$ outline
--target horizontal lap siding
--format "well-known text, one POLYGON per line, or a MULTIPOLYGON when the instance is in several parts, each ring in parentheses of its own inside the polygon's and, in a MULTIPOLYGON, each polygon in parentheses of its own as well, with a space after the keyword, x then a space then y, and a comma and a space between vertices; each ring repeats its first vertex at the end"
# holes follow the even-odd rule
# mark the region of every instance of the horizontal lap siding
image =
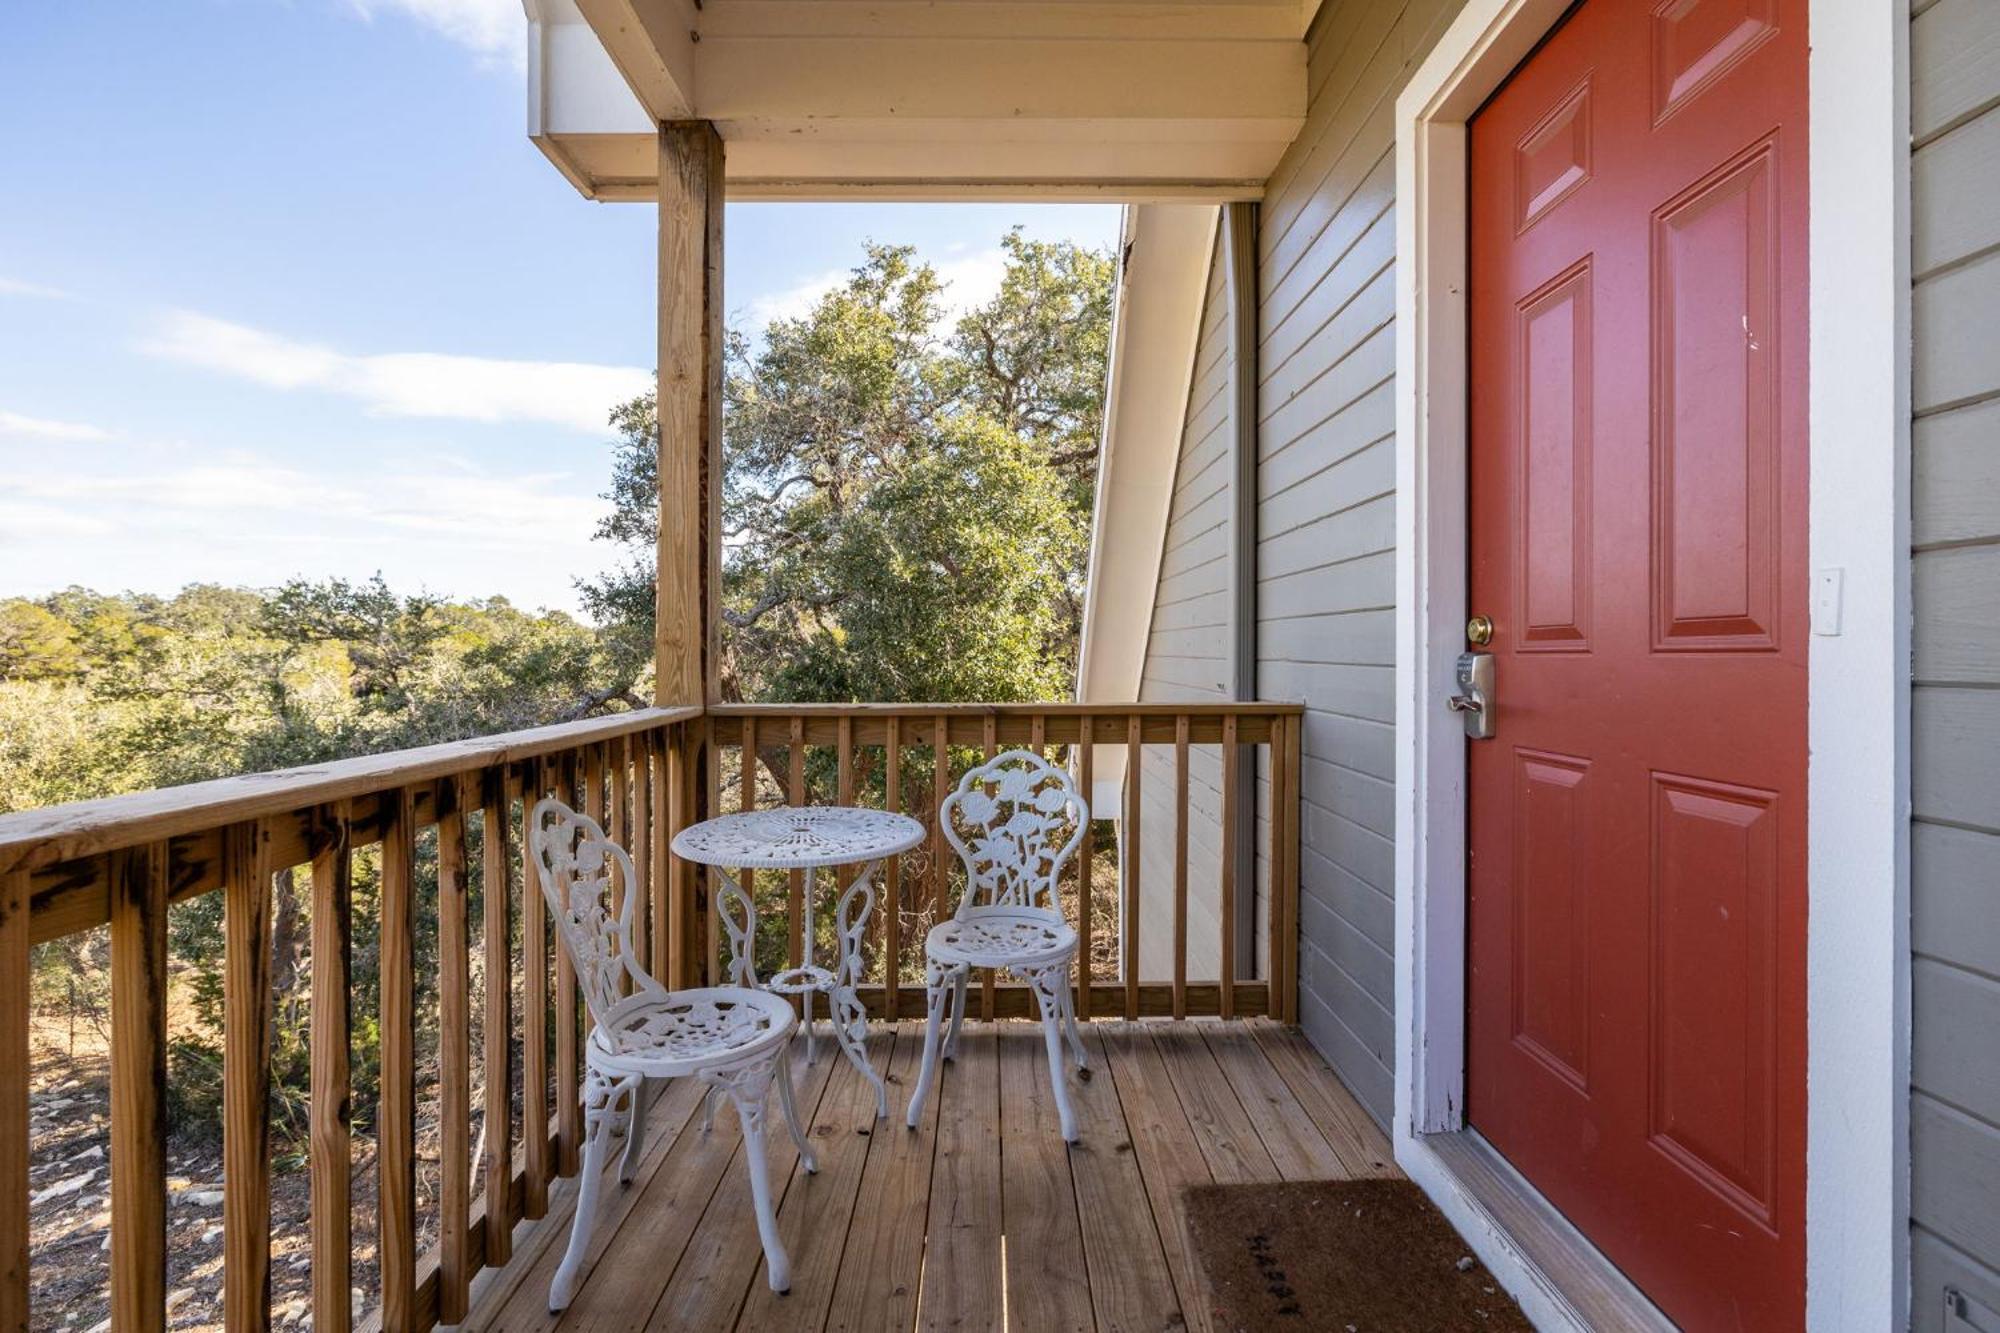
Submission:
POLYGON ((1305 1031, 1372 1115, 1386 1125, 1393 1107, 1393 1027, 1394 327, 1394 99, 1458 6, 1458 0, 1327 0, 1310 33, 1310 102, 1306 126, 1268 183, 1260 218, 1258 696, 1306 703, 1302 746, 1300 1011, 1305 1031))
POLYGON ((1913 336, 1913 580, 1914 624, 1912 906, 1912 1317, 1916 1330, 1941 1329, 1945 1287, 2000 1311, 2000 923, 2000 791, 1993 755, 2000 752, 2000 366, 2000 7, 1987 0, 1918 0, 1911 39, 1913 336))
MULTIPOLYGON (((1210 264, 1202 321, 1140 691, 1142 702, 1212 701, 1230 698, 1229 524, 1231 479, 1227 305, 1222 243, 1219 236, 1210 264)), ((1170 745, 1148 745, 1143 759, 1140 970, 1146 980, 1167 980, 1173 976, 1175 757, 1170 745)), ((1196 981, 1219 977, 1220 759, 1217 746, 1189 747, 1188 977, 1196 981)))

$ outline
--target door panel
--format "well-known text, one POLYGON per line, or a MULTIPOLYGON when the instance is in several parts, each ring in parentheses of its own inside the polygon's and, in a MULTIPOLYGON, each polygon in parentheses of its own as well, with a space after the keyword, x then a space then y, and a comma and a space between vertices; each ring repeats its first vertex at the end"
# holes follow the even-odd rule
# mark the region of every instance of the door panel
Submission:
POLYGON ((1470 610, 1496 621, 1497 735, 1468 745, 1469 946, 1468 1119, 1676 1320, 1691 1329, 1785 1329, 1803 1324, 1806 536, 1805 0, 1585 0, 1471 122, 1470 610))

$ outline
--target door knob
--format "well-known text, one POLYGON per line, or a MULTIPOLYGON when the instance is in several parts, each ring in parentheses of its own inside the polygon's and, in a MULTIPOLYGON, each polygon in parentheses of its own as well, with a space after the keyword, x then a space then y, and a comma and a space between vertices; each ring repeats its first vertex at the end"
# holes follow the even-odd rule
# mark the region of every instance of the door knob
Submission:
POLYGON ((1494 623, 1489 617, 1482 615, 1474 615, 1468 620, 1465 633, 1467 640, 1474 645, 1485 646, 1491 642, 1494 632, 1494 623))

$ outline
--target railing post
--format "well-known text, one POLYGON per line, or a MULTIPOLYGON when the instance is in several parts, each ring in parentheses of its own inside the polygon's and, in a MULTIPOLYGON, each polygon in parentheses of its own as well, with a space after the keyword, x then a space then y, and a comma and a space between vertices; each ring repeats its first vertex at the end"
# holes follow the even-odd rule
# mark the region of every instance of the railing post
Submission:
POLYGON ((510 1202, 512 1173, 511 1149, 512 1015, 510 798, 505 767, 496 765, 481 772, 483 851, 482 888, 486 988, 482 1069, 484 1084, 484 1159, 479 1165, 483 1173, 486 1202, 485 1266, 506 1264, 511 1254, 510 1202))
POLYGON ((0 1328, 9 1333, 28 1329, 30 1276, 29 1174, 30 1170, 29 1074, 31 893, 27 872, 0 874, 0 1328))
POLYGON ((523 829, 522 855, 523 1019, 523 1132, 526 1168, 524 1212, 528 1218, 541 1218, 547 1211, 547 1185, 551 1177, 548 1124, 549 1070, 549 946, 547 909, 529 836, 534 808, 548 788, 542 760, 536 758, 523 764, 522 791, 523 829))
POLYGON ((350 807, 344 802, 317 812, 311 834, 311 973, 309 1151, 314 1328, 338 1329, 351 1327, 351 1097, 350 1074, 352 936, 350 807))
MULTIPOLYGON (((1078 853, 1079 897, 1079 944, 1077 1014, 1083 1021, 1091 1018, 1094 897, 1093 859, 1095 836, 1093 808, 1093 826, 1086 828, 1078 853)), ((1086 714, 1078 718, 1080 748, 1078 758, 1079 783, 1087 805, 1094 805, 1094 751, 1095 723, 1092 715, 1086 714)))
POLYGON ((224 1180, 225 1202, 224 1321, 229 1329, 265 1329, 270 1319, 269 1083, 270 1059, 272 867, 265 853, 267 838, 261 825, 247 821, 224 830, 224 925, 225 947, 224 1002, 224 1180))
POLYGON ((1127 759, 1125 777, 1125 825, 1120 858, 1123 937, 1121 952, 1121 967, 1124 986, 1124 1015, 1127 1020, 1137 1019, 1139 1011, 1139 972, 1142 841, 1142 810, 1143 716, 1133 712, 1127 718, 1127 759))
POLYGON ((1222 793, 1219 920, 1220 924, 1220 977, 1219 1016, 1228 1019, 1235 1017, 1235 986, 1236 978, 1238 849, 1248 843, 1239 829, 1242 812, 1237 715, 1232 712, 1224 717, 1221 747, 1222 769, 1221 783, 1222 793))
POLYGON ((1269 825, 1271 843, 1268 856, 1272 903, 1271 969, 1269 1010, 1281 1023, 1297 1023, 1298 851, 1297 847, 1300 758, 1300 719, 1286 714, 1272 718, 1271 744, 1272 808, 1269 825))
POLYGON ((1183 1021, 1187 1015, 1186 991, 1188 938, 1187 933, 1190 757, 1189 752, 1190 719, 1185 713, 1175 718, 1174 799, 1176 815, 1173 849, 1174 878, 1173 967, 1173 1018, 1183 1021))
POLYGON ((168 880, 168 849, 162 842, 116 854, 110 902, 110 950, 112 977, 112 1039, 110 1157, 112 1215, 110 1261, 112 1333, 135 1333, 164 1328, 166 1259, 165 1114, 166 1049, 165 1034, 168 880))
POLYGON ((646 879, 647 907, 652 922, 649 970, 656 978, 668 979, 674 966, 672 950, 678 941, 670 923, 671 839, 673 832, 672 732, 664 729, 647 732, 643 751, 650 773, 649 789, 651 853, 646 879))
POLYGON ((401 1333, 416 1326, 415 1087, 414 933, 415 929, 414 839, 416 819, 412 792, 404 787, 385 799, 381 859, 379 969, 381 1042, 377 1128, 381 1322, 384 1333, 401 1333))
MULTIPOLYGON (((900 965, 902 949, 900 912, 902 900, 901 860, 899 855, 889 859, 884 871, 884 886, 881 904, 884 966, 884 1018, 894 1024, 900 1017, 900 965)), ((900 716, 892 715, 885 722, 885 809, 892 813, 902 813, 901 761, 902 751, 900 716)))

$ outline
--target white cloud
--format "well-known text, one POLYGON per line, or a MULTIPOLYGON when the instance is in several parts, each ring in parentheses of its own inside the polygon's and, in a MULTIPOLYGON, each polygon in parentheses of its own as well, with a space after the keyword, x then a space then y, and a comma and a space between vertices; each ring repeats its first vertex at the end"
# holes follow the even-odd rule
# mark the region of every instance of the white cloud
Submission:
POLYGON ((54 287, 0 275, 0 296, 15 296, 57 300, 70 299, 71 293, 54 287))
POLYGON ((575 493, 576 481, 560 472, 496 474, 444 461, 377 474, 365 489, 331 476, 273 463, 254 455, 234 453, 162 468, 101 471, 27 469, 12 473, 0 468, 0 492, 26 503, 60 507, 66 514, 95 521, 119 515, 126 504, 135 504, 162 521, 223 511, 266 519, 305 515, 351 528, 357 525, 478 538, 506 549, 525 528, 541 528, 586 540, 604 504, 592 495, 575 493))
POLYGON ((168 593, 192 581, 267 587, 293 576, 363 578, 379 570, 399 589, 427 588, 453 596, 511 595, 519 605, 576 608, 572 577, 603 568, 612 557, 591 536, 604 507, 590 478, 557 471, 498 471, 436 456, 371 474, 363 486, 337 467, 314 471, 258 454, 155 444, 109 446, 119 457, 93 470, 40 468, 31 449, 0 447, 0 596, 47 591, 70 583, 168 593))
POLYGON ((24 437, 72 443, 107 440, 113 436, 111 432, 89 424, 38 418, 0 409, 0 436, 24 437))
MULTIPOLYGON (((997 295, 1006 269, 1005 251, 994 246, 932 263, 944 287, 941 300, 944 312, 937 331, 948 332, 964 314, 997 295)), ((848 282, 852 269, 842 268, 820 274, 779 291, 764 294, 750 300, 746 312, 749 334, 758 335, 774 320, 805 317, 822 297, 848 282)))
POLYGON ((805 317, 821 298, 846 282, 852 270, 843 268, 828 271, 782 290, 763 294, 750 301, 746 312, 750 332, 760 335, 769 323, 783 319, 793 319, 805 317))
POLYGON ((459 419, 484 422, 537 421, 594 433, 605 431, 608 411, 616 404, 650 389, 651 375, 644 369, 581 363, 526 361, 429 353, 353 354, 192 312, 174 312, 140 346, 150 354, 284 390, 315 389, 358 400, 374 413, 392 416, 459 419))
POLYGON ((517 70, 525 67, 526 21, 520 0, 348 0, 352 10, 369 21, 382 14, 398 14, 432 30, 490 63, 503 63, 517 70))

